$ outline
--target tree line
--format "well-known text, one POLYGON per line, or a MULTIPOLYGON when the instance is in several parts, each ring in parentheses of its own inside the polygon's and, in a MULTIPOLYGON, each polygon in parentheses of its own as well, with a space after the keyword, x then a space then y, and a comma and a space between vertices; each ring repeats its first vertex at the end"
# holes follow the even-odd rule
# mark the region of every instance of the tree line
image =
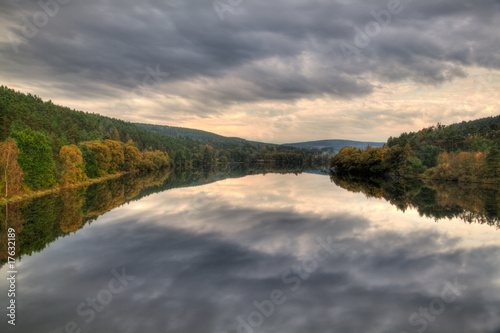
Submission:
POLYGON ((58 185, 67 186, 77 184, 95 178, 126 171, 130 172, 139 171, 152 171, 170 166, 169 155, 159 150, 154 151, 148 150, 140 151, 132 140, 126 143, 108 139, 102 141, 98 140, 80 142, 78 145, 72 144, 62 146, 55 157, 52 152, 47 135, 42 132, 29 129, 12 132, 10 138, 0 144, 0 169, 2 176, 0 183, 1 194, 5 197, 12 196, 20 193, 51 188, 58 185))
POLYGON ((405 177, 416 177, 445 180, 476 182, 500 182, 500 115, 447 126, 440 124, 423 129, 417 132, 405 133, 396 138, 390 137, 385 146, 380 148, 368 147, 363 150, 356 148, 346 147, 330 159, 330 165, 338 174, 347 174, 359 176, 378 176, 390 174, 405 177))
POLYGON ((246 163, 266 162, 281 167, 297 166, 301 167, 314 164, 326 165, 328 157, 316 150, 295 148, 235 139, 214 135, 209 137, 209 141, 205 142, 200 137, 196 140, 188 138, 172 137, 158 132, 164 127, 139 125, 112 118, 58 106, 35 95, 22 93, 0 85, 0 196, 10 196, 17 193, 75 184, 86 180, 120 172, 149 171, 168 166, 179 168, 211 168, 216 165, 224 165, 231 162, 246 163))

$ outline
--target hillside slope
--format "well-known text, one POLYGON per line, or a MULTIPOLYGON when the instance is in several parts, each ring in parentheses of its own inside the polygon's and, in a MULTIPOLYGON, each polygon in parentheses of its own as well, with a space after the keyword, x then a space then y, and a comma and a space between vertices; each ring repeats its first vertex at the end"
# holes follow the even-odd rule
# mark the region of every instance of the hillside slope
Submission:
POLYGON ((368 146, 377 147, 381 147, 386 143, 382 142, 367 142, 348 140, 332 139, 334 140, 323 140, 313 141, 294 143, 287 143, 282 145, 289 146, 299 148, 323 149, 332 152, 336 152, 340 151, 343 147, 353 147, 363 149, 368 146))
POLYGON ((142 128, 170 137, 193 140, 194 141, 207 143, 217 149, 228 148, 234 148, 246 143, 259 144, 264 145, 264 143, 259 143, 235 137, 228 137, 216 134, 211 132, 195 129, 163 125, 159 125, 139 123, 133 123, 142 128))
POLYGON ((0 141, 3 141, 9 137, 12 131, 28 128, 35 131, 44 131, 50 139, 54 153, 58 153, 62 145, 75 144, 84 141, 110 139, 125 142, 131 139, 136 143, 139 149, 151 148, 170 152, 187 147, 192 147, 198 144, 193 141, 177 138, 167 137, 140 127, 125 121, 95 114, 76 110, 53 104, 50 100, 45 102, 40 98, 34 95, 17 92, 4 86, 0 86, 0 141))
POLYGON ((330 166, 335 168, 337 173, 364 176, 385 175, 389 173, 405 177, 420 177, 441 180, 496 183, 500 182, 500 116, 494 116, 471 121, 447 125, 438 124, 416 132, 404 133, 395 138, 390 137, 383 148, 376 148, 370 147, 364 150, 353 148, 344 148, 330 160, 330 166))

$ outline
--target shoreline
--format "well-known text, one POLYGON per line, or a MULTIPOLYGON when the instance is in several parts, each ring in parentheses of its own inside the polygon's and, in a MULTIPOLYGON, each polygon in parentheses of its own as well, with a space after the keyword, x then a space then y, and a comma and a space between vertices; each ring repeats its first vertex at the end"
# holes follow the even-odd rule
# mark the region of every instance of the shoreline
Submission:
POLYGON ((483 180, 466 180, 454 179, 436 178, 421 176, 407 176, 402 178, 407 179, 417 179, 421 180, 425 182, 449 182, 453 183, 470 184, 483 184, 498 185, 500 182, 500 180, 493 179, 489 179, 487 178, 483 180))
POLYGON ((118 178, 131 172, 122 171, 114 174, 111 174, 96 178, 90 179, 86 181, 71 185, 65 186, 57 186, 53 188, 35 191, 30 192, 21 194, 6 198, 0 198, 0 206, 11 203, 18 202, 51 194, 58 192, 64 189, 70 189, 101 182, 106 180, 118 178))
POLYGON ((330 167, 330 174, 334 174, 340 177, 351 177, 359 179, 383 179, 387 181, 392 180, 400 179, 407 180, 420 180, 424 182, 443 182, 461 184, 477 184, 500 185, 500 179, 484 178, 486 179, 470 180, 451 179, 441 178, 435 178, 422 175, 402 175, 388 174, 382 175, 378 174, 374 175, 359 175, 346 173, 341 175, 337 173, 332 171, 330 167))

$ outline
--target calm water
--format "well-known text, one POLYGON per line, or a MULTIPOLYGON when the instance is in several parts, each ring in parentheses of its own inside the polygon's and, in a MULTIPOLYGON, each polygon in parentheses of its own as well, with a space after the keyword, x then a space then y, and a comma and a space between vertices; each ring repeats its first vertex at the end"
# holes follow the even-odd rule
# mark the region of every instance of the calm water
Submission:
MULTIPOLYGON (((6 324, 7 264, 0 269, 0 282, 2 317, 0 332, 166 332, 191 333, 278 332, 282 333, 359 332, 500 332, 500 231, 494 223, 464 223, 466 213, 481 215, 481 204, 463 200, 473 206, 455 217, 437 220, 435 215, 422 213, 419 204, 397 206, 387 198, 388 188, 377 187, 360 190, 360 185, 335 185, 326 174, 303 173, 254 175, 237 178, 198 176, 182 175, 180 179, 168 174, 137 180, 94 186, 88 189, 40 199, 28 204, 9 207, 9 224, 19 230, 17 251, 24 254, 17 264, 16 327, 6 324)), ((457 210, 457 200, 452 200, 457 191, 433 193, 442 210, 457 210)), ((397 193, 406 199, 419 194, 410 191, 397 193)), ((500 196, 491 193, 487 196, 498 205, 500 196)))

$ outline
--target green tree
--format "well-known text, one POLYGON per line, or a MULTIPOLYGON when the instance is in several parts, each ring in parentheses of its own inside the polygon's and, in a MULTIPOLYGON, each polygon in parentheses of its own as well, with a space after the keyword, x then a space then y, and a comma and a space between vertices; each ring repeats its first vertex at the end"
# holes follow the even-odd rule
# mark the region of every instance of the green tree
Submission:
POLYGON ((426 146, 418 156, 421 160, 423 165, 428 168, 435 167, 437 164, 438 159, 439 151, 436 146, 427 145, 426 146))
POLYGON ((86 175, 90 178, 95 178, 99 177, 99 171, 98 164, 93 152, 85 145, 81 145, 80 148, 84 162, 84 168, 86 175))
POLYGON ((23 172, 23 179, 26 184, 33 189, 49 188, 56 184, 56 179, 54 174, 55 164, 48 139, 46 135, 40 132, 29 129, 18 132, 13 132, 12 136, 16 141, 20 151, 18 159, 19 164, 23 172))
POLYGON ((202 149, 202 165, 206 167, 206 166, 215 165, 216 163, 216 152, 213 147, 209 145, 205 145, 202 149))
POLYGON ((493 146, 488 153, 486 157, 486 169, 487 177, 494 178, 496 178, 500 176, 500 150, 497 146, 493 146))
POLYGON ((111 158, 112 160, 111 153, 109 147, 105 144, 99 141, 89 141, 81 144, 88 148, 92 153, 94 157, 97 164, 99 176, 103 176, 107 174, 110 169, 111 163, 111 158))

